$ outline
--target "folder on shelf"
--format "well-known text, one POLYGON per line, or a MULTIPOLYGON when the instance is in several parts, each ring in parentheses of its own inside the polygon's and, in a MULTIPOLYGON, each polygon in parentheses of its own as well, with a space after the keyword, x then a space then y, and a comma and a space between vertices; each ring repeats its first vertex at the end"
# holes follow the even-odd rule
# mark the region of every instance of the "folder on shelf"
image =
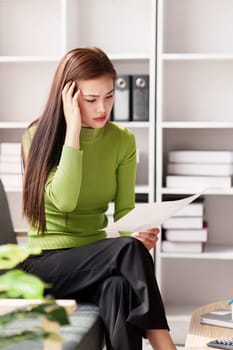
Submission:
POLYGON ((115 94, 113 110, 112 119, 115 121, 128 121, 130 120, 131 108, 131 76, 129 75, 122 75, 117 77, 115 84, 115 94))
POLYGON ((132 79, 132 120, 135 121, 148 121, 149 119, 149 75, 134 75, 132 79))

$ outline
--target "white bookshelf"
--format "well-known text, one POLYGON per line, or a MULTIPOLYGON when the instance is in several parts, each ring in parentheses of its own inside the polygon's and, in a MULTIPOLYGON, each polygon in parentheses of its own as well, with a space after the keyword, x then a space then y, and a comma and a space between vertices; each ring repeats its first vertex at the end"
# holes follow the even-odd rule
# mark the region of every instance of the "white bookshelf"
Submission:
POLYGON ((233 246, 224 245, 216 244, 212 244, 212 245, 207 243, 204 248, 204 252, 202 253, 161 253, 161 257, 164 258, 171 259, 175 258, 182 259, 207 259, 211 260, 214 259, 225 260, 232 260, 233 258, 233 246))
MULTIPOLYGON (((233 43, 231 38, 233 27, 232 15, 233 9, 233 2, 225 0, 158 0, 157 67, 157 89, 156 162, 156 194, 157 200, 163 200, 193 193, 198 192, 198 188, 166 188, 166 182, 168 153, 172 150, 233 150, 233 105, 232 101, 233 81, 233 43)), ((233 251, 232 226, 233 188, 228 189, 208 189, 203 196, 205 201, 205 218, 208 223, 208 241, 202 254, 189 254, 165 253, 161 252, 161 241, 158 242, 156 252, 156 271, 162 293, 173 331, 179 328, 181 319, 185 328, 194 308, 214 301, 232 298, 232 288, 229 278, 231 274, 233 251), (214 283, 221 275, 221 283, 214 283)))
POLYGON ((198 61, 196 60, 205 61, 203 60, 210 61, 224 61, 231 60, 233 59, 233 55, 232 53, 228 54, 223 54, 225 53, 219 54, 210 54, 212 53, 207 54, 195 53, 191 54, 187 53, 189 54, 183 53, 185 54, 179 53, 166 53, 161 55, 164 61, 198 61))
MULTIPOLYGON (((94 0, 16 0, 4 1, 0 0, 0 74, 1 86, 0 101, 1 105, 0 116, 0 142, 20 142, 24 131, 28 124, 42 113, 46 100, 53 75, 60 58, 70 49, 81 46, 97 46, 106 51, 116 67, 118 74, 150 74, 150 101, 149 122, 143 122, 121 123, 134 131, 140 156, 137 175, 136 193, 145 194, 150 201, 154 201, 154 160, 155 138, 155 54, 156 2, 152 0, 130 0, 126 2, 122 0, 115 1, 103 0, 99 2, 94 0)), ((24 229, 26 224, 21 218, 21 204, 22 188, 6 188, 15 227, 24 229)))
POLYGON ((227 129, 232 128, 233 130, 233 122, 231 121, 223 122, 225 121, 213 121, 215 122, 209 121, 192 121, 184 122, 186 121, 175 121, 173 122, 161 122, 161 126, 165 129, 173 129, 177 128, 182 129, 192 129, 196 128, 201 129, 227 129))
MULTIPOLYGON (((187 189, 188 188, 170 188, 164 187, 161 189, 161 193, 162 195, 171 194, 182 194, 186 195, 201 191, 203 190, 195 187, 187 189)), ((232 196, 233 194, 233 189, 232 187, 228 189, 208 189, 205 191, 205 195, 217 195, 232 196)))

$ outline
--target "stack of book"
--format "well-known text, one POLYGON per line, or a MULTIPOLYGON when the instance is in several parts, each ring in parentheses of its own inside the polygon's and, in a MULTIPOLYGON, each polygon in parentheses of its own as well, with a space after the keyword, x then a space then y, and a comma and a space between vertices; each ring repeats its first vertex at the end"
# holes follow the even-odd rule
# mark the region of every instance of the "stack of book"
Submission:
POLYGON ((200 322, 204 324, 212 325, 216 326, 229 328, 233 328, 233 324, 232 311, 227 309, 216 309, 206 314, 202 314, 201 317, 200 322))
POLYGON ((22 188, 22 180, 21 157, 21 144, 19 143, 13 142, 11 143, 0 143, 0 175, 3 185, 6 189, 17 189, 22 188))
POLYGON ((190 204, 186 207, 180 210, 176 215, 172 217, 163 224, 164 239, 162 242, 162 252, 196 253, 201 253, 203 250, 204 241, 205 243, 207 241, 207 237, 208 231, 206 223, 204 223, 204 202, 195 202, 190 204))
POLYGON ((168 174, 166 178, 166 186, 169 188, 190 188, 197 187, 202 189, 209 188, 230 188, 232 183, 233 167, 233 151, 193 151, 184 150, 180 151, 170 151, 168 157, 168 174))

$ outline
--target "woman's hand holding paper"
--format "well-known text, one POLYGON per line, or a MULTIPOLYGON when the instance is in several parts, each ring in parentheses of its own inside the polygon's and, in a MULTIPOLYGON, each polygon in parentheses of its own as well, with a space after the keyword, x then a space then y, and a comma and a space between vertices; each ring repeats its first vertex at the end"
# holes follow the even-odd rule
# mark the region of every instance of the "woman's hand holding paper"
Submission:
POLYGON ((150 228, 145 231, 139 232, 133 232, 131 236, 140 241, 141 241, 144 246, 149 250, 153 248, 158 240, 158 235, 160 232, 159 228, 150 228))

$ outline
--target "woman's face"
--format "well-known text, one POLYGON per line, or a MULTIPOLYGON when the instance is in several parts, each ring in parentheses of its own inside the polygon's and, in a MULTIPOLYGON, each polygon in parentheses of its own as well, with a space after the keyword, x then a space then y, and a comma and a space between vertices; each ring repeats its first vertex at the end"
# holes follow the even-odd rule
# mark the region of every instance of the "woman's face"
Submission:
POLYGON ((114 93, 114 84, 113 79, 107 76, 103 76, 88 80, 82 80, 77 83, 80 94, 78 100, 81 115, 82 125, 83 127, 96 128, 102 128, 105 124, 109 117, 113 105, 114 93))

